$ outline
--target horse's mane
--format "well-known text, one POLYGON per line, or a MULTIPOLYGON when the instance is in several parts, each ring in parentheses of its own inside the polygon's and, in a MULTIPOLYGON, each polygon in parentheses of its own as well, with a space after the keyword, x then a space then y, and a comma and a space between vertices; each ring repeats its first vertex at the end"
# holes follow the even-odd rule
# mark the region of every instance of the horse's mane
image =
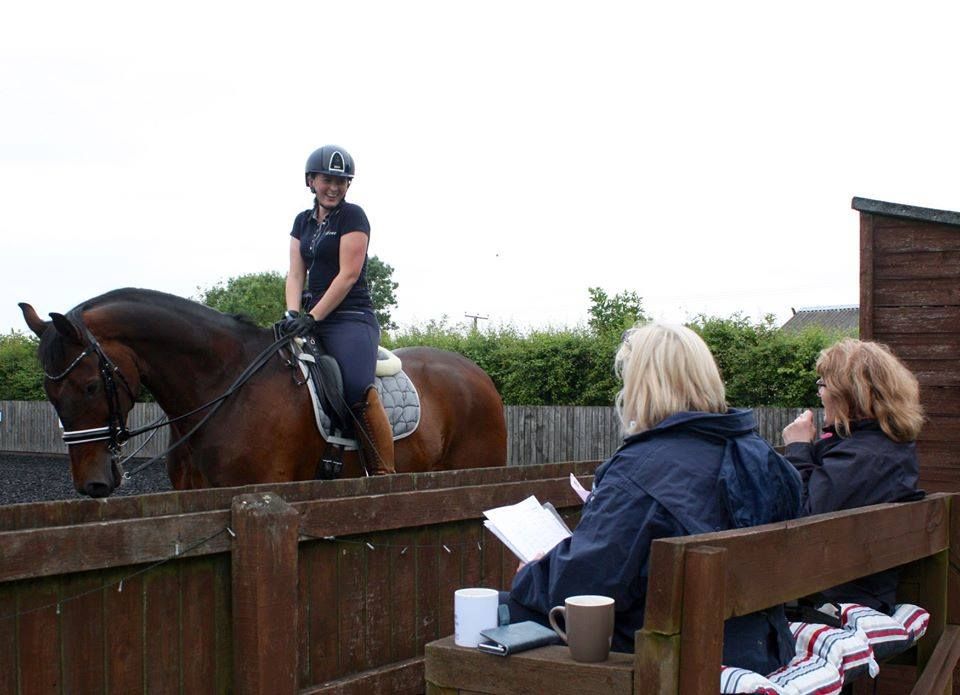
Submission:
MULTIPOLYGON (((134 308, 143 311, 155 310, 161 312, 168 311, 179 317, 197 325, 212 324, 228 330, 263 330, 250 317, 240 314, 224 314, 198 302, 174 295, 153 290, 137 288, 123 288, 110 291, 80 303, 68 313, 77 314, 103 306, 112 305, 134 308)), ((48 330, 43 332, 38 351, 38 356, 42 367, 61 363, 66 356, 64 341, 56 330, 48 330)))

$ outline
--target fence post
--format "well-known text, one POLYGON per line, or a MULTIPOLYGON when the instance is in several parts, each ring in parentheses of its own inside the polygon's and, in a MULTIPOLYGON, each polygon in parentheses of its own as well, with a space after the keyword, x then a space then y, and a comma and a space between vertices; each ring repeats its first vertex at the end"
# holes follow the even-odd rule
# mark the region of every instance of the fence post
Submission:
POLYGON ((707 695, 716 692, 723 651, 724 616, 726 604, 726 549, 702 546, 685 550, 684 571, 682 629, 680 656, 679 692, 686 694, 707 695))
POLYGON ((233 656, 234 691, 238 695, 295 695, 298 690, 298 544, 299 514, 275 493, 257 493, 235 496, 232 501, 232 528, 235 533, 232 552, 233 656))

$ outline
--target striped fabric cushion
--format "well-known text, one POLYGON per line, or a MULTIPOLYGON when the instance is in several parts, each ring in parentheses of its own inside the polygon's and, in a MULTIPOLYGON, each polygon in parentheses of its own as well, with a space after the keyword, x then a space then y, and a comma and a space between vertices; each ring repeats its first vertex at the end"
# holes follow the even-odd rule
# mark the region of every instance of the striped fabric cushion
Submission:
POLYGON ((739 668, 723 666, 721 670, 720 692, 724 694, 746 694, 771 695, 785 695, 783 690, 774 684, 767 678, 755 672, 739 668))
POLYGON ((872 648, 861 633, 835 628, 820 624, 819 623, 790 623, 790 629, 796 641, 796 653, 801 656, 816 656, 822 658, 836 668, 844 682, 848 682, 866 673, 875 677, 880 669, 874 657, 872 648))
POLYGON ((726 694, 797 695, 835 695, 841 691, 842 681, 839 673, 836 668, 819 657, 798 655, 786 666, 765 677, 753 672, 738 668, 722 667, 721 674, 720 692, 726 694))
POLYGON ((929 624, 930 616, 927 611, 917 606, 909 604, 898 604, 895 608, 892 618, 904 627, 911 636, 914 642, 920 639, 925 633, 929 624))
MULTIPOLYGON (((880 612, 861 605, 840 603, 840 619, 844 630, 862 633, 873 649, 876 660, 883 660, 902 652, 909 648, 915 641, 913 634, 906 629, 902 623, 880 612)), ((911 620, 916 626, 921 620, 916 616, 911 620)))
POLYGON ((837 669, 820 657, 798 655, 787 665, 767 677, 787 695, 835 695, 841 692, 843 682, 837 669))
MULTIPOLYGON (((720 692, 724 694, 793 695, 834 695, 840 692, 844 682, 850 682, 865 672, 875 677, 879 671, 877 660, 897 654, 912 646, 927 630, 930 614, 921 608, 908 604, 898 604, 892 617, 856 604, 838 604, 842 629, 811 623, 790 623, 790 629, 796 641, 797 656, 786 666, 765 677, 748 670, 724 666, 721 670, 720 692)), ((827 613, 826 606, 819 609, 827 613)))

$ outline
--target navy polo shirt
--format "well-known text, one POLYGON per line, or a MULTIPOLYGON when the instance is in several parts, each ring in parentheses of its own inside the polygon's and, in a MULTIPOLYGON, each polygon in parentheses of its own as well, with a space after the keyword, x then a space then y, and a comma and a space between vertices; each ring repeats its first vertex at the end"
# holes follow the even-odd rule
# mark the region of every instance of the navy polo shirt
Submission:
MULTIPOLYGON (((315 208, 305 210, 296 217, 290 235, 300 241, 300 252, 308 271, 307 290, 312 296, 313 303, 317 302, 340 271, 339 258, 341 235, 358 231, 370 236, 370 227, 368 219, 360 206, 344 201, 333 210, 329 212, 322 223, 318 223, 314 213, 315 208)), ((373 310, 372 303, 366 281, 367 257, 356 282, 336 310, 373 310)))

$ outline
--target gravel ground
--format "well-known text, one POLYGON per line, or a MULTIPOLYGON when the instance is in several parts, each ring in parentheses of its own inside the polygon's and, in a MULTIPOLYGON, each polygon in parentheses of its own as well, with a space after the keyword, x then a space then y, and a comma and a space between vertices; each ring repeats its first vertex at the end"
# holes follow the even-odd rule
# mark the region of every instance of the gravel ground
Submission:
MULTIPOLYGON (((62 455, 0 453, 0 505, 63 499, 75 499, 84 497, 74 490, 70 472, 68 456, 62 455)), ((164 464, 158 461, 124 484, 112 495, 132 495, 168 491, 172 489, 164 464)), ((125 466, 128 471, 138 464, 136 458, 125 466)))

